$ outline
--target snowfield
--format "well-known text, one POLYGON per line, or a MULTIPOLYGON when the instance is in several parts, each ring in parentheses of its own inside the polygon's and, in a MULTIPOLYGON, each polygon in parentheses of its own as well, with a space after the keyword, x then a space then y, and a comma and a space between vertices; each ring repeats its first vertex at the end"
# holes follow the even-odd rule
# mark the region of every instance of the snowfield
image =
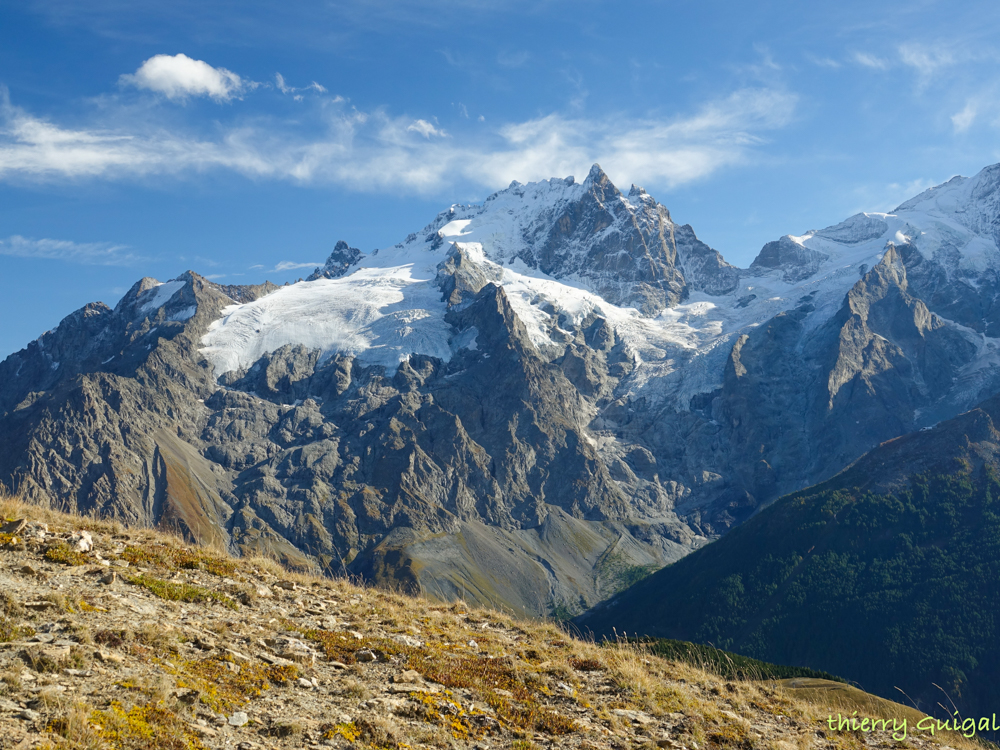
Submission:
POLYGON ((238 369, 247 369, 262 356, 292 343, 323 351, 328 356, 337 353, 349 354, 369 363, 394 369, 412 353, 427 354, 447 360, 451 355, 449 344, 450 328, 444 321, 445 304, 441 299, 440 289, 433 285, 434 273, 408 264, 394 267, 359 270, 348 277, 302 282, 282 288, 251 303, 227 307, 203 339, 203 352, 214 365, 217 376, 238 369))

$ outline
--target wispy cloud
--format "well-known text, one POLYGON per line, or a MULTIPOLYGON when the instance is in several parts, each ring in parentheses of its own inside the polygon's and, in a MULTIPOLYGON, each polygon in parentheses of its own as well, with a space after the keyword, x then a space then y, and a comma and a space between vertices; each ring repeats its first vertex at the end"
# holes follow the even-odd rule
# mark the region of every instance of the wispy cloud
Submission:
POLYGON ((147 59, 134 74, 124 74, 119 78, 120 84, 158 92, 170 99, 185 99, 191 96, 207 96, 218 101, 227 101, 258 85, 224 68, 216 68, 203 61, 193 59, 182 53, 172 56, 160 54, 147 59))
POLYGON ((961 133, 969 129, 975 119, 978 112, 978 108, 974 102, 970 100, 961 111, 953 115, 951 119, 955 132, 961 133))
POLYGON ((563 74, 575 93, 569 100, 570 107, 575 110, 582 110, 589 96, 589 90, 585 87, 583 75, 578 70, 564 70, 563 74))
POLYGON ((839 61, 830 57, 819 57, 811 54, 807 54, 806 59, 816 66, 835 70, 842 67, 842 63, 839 61))
POLYGON ((888 60, 867 52, 855 52, 852 56, 853 61, 865 67, 878 70, 885 70, 889 68, 890 64, 888 60))
POLYGON ((89 265, 130 266, 147 259, 131 252, 127 246, 108 243, 78 243, 66 240, 28 238, 18 235, 14 235, 0 241, 0 255, 36 259, 58 260, 89 265))
POLYGON ((900 45, 899 50, 899 58, 903 64, 916 70, 921 76, 928 77, 934 74, 942 68, 953 65, 956 61, 953 53, 946 48, 923 45, 912 43, 900 45))
POLYGON ((637 120, 633 121, 568 119, 553 115, 516 125, 508 125, 501 131, 509 147, 483 158, 482 168, 499 182, 503 179, 537 179, 554 175, 585 173, 587 164, 599 161, 616 183, 665 184, 672 187, 705 177, 724 167, 747 163, 764 140, 761 133, 783 127, 793 120, 796 96, 781 91, 764 89, 746 89, 705 105, 695 115, 668 120, 637 120))
POLYGON ((748 162, 765 142, 765 133, 786 126, 795 115, 796 96, 780 89, 741 89, 726 98, 707 102, 692 114, 656 119, 567 117, 559 112, 489 130, 479 127, 449 135, 428 120, 389 115, 385 111, 359 112, 342 100, 326 100, 314 110, 316 119, 305 133, 280 122, 256 120, 253 125, 221 126, 208 137, 150 126, 147 121, 82 128, 63 127, 11 105, 0 88, 0 179, 53 180, 87 178, 113 179, 225 170, 256 178, 272 178, 312 184, 337 184, 352 190, 430 193, 464 182, 496 189, 510 182, 586 173, 593 162, 601 162, 614 180, 673 186, 709 175, 720 168, 748 162))
POLYGON ((314 91, 320 94, 327 93, 328 89, 315 81, 304 87, 293 87, 287 84, 286 80, 281 73, 275 73, 276 88, 283 94, 291 94, 296 101, 303 101, 304 95, 298 92, 314 91))
POLYGON ((441 137, 447 136, 446 132, 436 127, 428 121, 419 118, 407 126, 407 132, 414 132, 420 134, 426 139, 430 139, 431 135, 441 137))
POLYGON ((776 73, 782 71, 783 66, 777 62, 769 47, 766 45, 757 43, 753 45, 757 59, 751 62, 737 66, 737 69, 743 71, 747 74, 760 81, 773 80, 776 73))
POLYGON ((464 57, 448 49, 440 49, 438 51, 449 65, 458 68, 465 68, 468 64, 464 57))
POLYGON ((323 263, 311 262, 282 261, 276 264, 277 265, 271 271, 278 272, 308 268, 314 269, 323 265, 323 263))

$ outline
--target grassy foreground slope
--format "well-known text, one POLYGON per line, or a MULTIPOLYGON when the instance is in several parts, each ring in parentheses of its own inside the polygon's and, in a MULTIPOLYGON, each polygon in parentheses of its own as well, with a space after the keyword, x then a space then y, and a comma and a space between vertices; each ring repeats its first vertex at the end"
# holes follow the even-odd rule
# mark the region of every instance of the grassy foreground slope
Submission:
POLYGON ((577 620, 578 625, 597 633, 622 632, 702 642, 767 661, 824 670, 858 682, 866 691, 900 699, 899 687, 927 711, 952 699, 967 714, 993 713, 1000 704, 1000 481, 997 471, 1000 437, 993 425, 996 400, 932 429, 886 443, 828 482, 783 498, 716 542, 662 570, 577 620))
POLYGON ((784 685, 780 681, 729 679, 626 643, 599 645, 571 637, 551 623, 518 619, 499 612, 425 600, 333 580, 292 573, 263 558, 236 559, 160 534, 46 511, 0 498, 0 667, 0 748, 75 750, 286 750, 329 747, 357 750, 421 748, 618 750, 628 748, 779 750, 877 748, 937 748, 940 744, 970 750, 976 745, 956 735, 910 733, 902 744, 885 732, 829 731, 829 711, 907 717, 913 713, 864 695, 834 695, 823 681, 784 685), (93 549, 81 551, 79 531, 93 535, 93 549))

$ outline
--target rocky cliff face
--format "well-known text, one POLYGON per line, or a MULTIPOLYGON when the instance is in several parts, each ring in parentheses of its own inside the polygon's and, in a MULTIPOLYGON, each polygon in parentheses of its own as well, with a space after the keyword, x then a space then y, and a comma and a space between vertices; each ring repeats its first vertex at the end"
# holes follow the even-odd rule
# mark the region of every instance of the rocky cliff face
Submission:
POLYGON ((672 236, 673 226, 667 210, 637 189, 629 197, 637 199, 635 203, 626 200, 596 164, 584 184, 581 198, 561 206, 542 222, 535 222, 524 234, 524 248, 517 257, 529 266, 555 278, 565 278, 575 275, 592 281, 594 290, 609 302, 621 306, 635 307, 648 315, 675 305, 687 296, 685 280, 678 267, 677 248, 672 236))
POLYGON ((350 247, 344 240, 338 241, 323 267, 317 269, 307 278, 308 282, 323 278, 329 279, 343 276, 351 266, 359 262, 365 256, 359 249, 350 247))
POLYGON ((951 416, 999 389, 991 315, 1000 254, 990 233, 992 171, 930 191, 889 215, 860 215, 822 231, 771 242, 748 270, 732 267, 639 187, 624 196, 596 166, 581 184, 571 179, 512 186, 476 206, 454 206, 400 244, 365 255, 341 241, 311 280, 288 286, 219 286, 191 272, 164 284, 145 278, 113 309, 91 304, 0 365, 0 478, 40 504, 152 526, 169 526, 236 551, 265 551, 293 564, 335 574, 348 573, 445 597, 458 595, 531 613, 579 611, 651 569, 682 557, 783 493, 828 477, 880 442, 951 416))
POLYGON ((960 371, 975 359, 978 347, 958 328, 947 324, 910 293, 902 254, 890 244, 880 262, 851 287, 837 312, 816 329, 808 326, 816 304, 808 296, 796 307, 737 338, 725 370, 722 389, 712 404, 713 415, 729 428, 732 447, 751 447, 756 455, 751 459, 732 454, 731 464, 740 468, 752 493, 763 498, 802 487, 802 481, 831 476, 866 451, 884 441, 908 432, 920 424, 921 410, 948 411, 941 398, 949 393, 960 371))

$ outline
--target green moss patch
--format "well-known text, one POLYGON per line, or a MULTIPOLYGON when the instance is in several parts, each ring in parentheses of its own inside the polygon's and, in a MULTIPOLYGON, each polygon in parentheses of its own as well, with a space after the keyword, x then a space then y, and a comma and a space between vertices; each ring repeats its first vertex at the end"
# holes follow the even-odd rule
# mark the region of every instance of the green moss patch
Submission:
POLYGON ((274 686, 287 685, 299 675, 296 666, 269 666, 257 664, 235 662, 231 656, 182 661, 175 668, 167 670, 177 676, 177 686, 197 691, 201 702, 217 712, 227 712, 246 703, 274 686))
POLYGON ((120 703, 114 702, 105 710, 92 712, 90 722, 97 727, 97 734, 115 750, 205 750, 205 747, 184 720, 169 710, 157 705, 134 706, 126 710, 120 703))
POLYGON ((144 574, 127 578, 129 583, 146 589, 156 596, 165 600, 198 603, 216 602, 231 609, 238 609, 238 604, 232 599, 220 593, 191 584, 181 583, 175 583, 152 577, 144 574))
POLYGON ((84 565, 91 561, 83 554, 65 542, 60 542, 46 549, 44 555, 45 559, 51 562, 67 565, 74 566, 84 565))
MULTIPOLYGON (((494 711, 501 725, 510 728, 545 732, 554 735, 562 735, 575 731, 576 727, 572 720, 543 708, 534 694, 519 677, 509 659, 500 659, 452 651, 444 647, 428 644, 420 648, 405 646, 387 638, 370 638, 359 640, 350 635, 316 629, 295 628, 298 633, 321 646, 328 658, 350 664, 355 662, 355 651, 369 649, 387 656, 402 656, 406 668, 416 670, 426 679, 449 688, 463 688, 475 690, 494 711), (503 691, 514 696, 509 698, 496 691, 503 691)), ((424 718, 447 725, 456 737, 478 736, 489 731, 485 725, 477 724, 474 716, 467 716, 465 720, 458 720, 455 715, 429 709, 424 718)), ((427 699, 433 703, 442 699, 432 697, 427 699)))

